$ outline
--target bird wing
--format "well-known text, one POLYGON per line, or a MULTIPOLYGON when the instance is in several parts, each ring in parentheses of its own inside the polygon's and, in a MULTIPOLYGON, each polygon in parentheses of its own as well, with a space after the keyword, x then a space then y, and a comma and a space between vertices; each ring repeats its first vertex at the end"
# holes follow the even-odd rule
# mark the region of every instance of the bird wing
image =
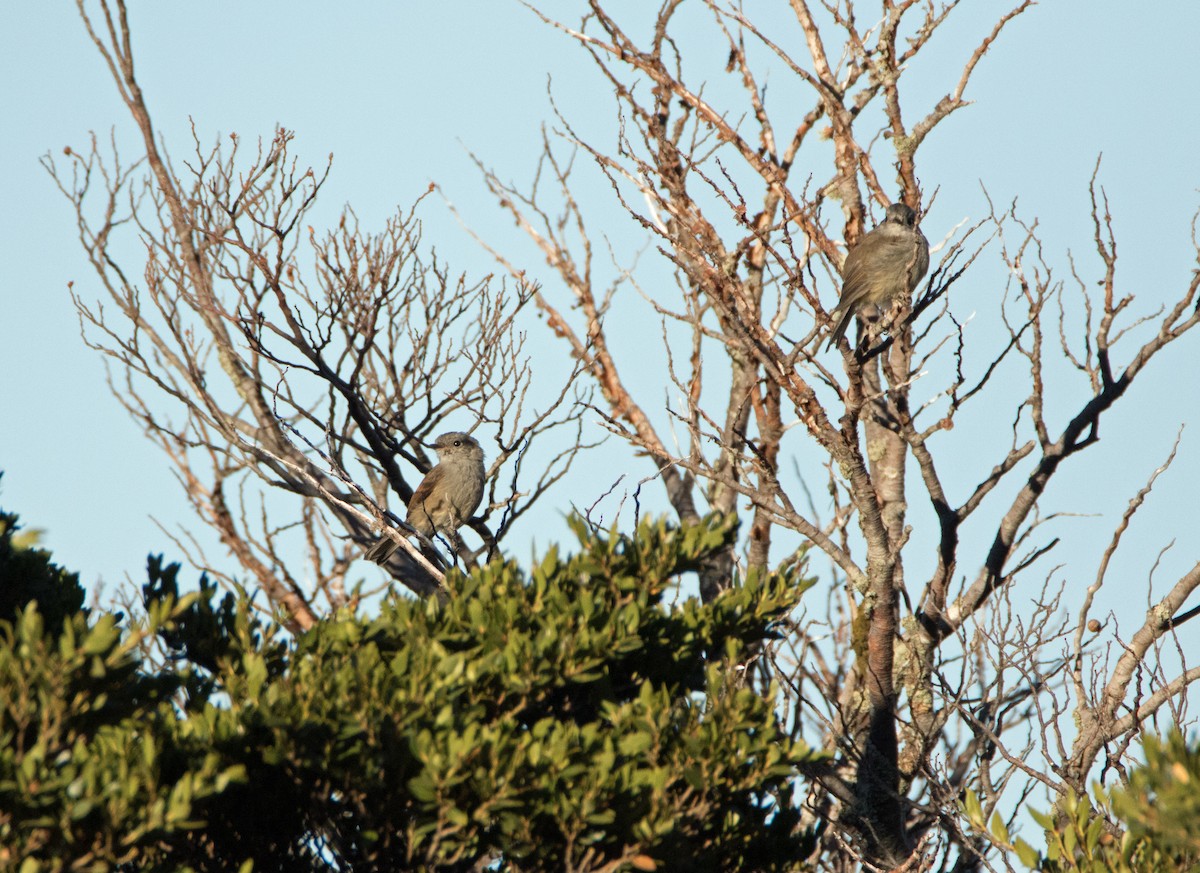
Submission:
POLYGON ((432 537, 436 526, 436 519, 442 514, 441 495, 435 497, 435 492, 445 472, 441 465, 433 467, 423 479, 409 501, 407 509, 407 523, 427 537, 432 537))
POLYGON ((929 244, 923 233, 917 230, 918 242, 916 259, 912 269, 911 278, 911 284, 913 289, 915 289, 927 272, 930 264, 930 259, 929 244))
POLYGON ((847 304, 852 305, 867 294, 868 272, 866 268, 866 258, 862 257, 865 248, 861 245, 854 248, 848 253, 843 265, 843 277, 839 308, 844 308, 847 304))

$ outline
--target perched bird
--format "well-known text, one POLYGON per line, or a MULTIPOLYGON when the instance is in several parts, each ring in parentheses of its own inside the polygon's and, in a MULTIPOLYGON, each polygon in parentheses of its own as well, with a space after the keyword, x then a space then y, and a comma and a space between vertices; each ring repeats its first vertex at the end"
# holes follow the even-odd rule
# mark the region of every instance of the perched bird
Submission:
MULTIPOLYGON (((439 533, 447 535, 454 543, 458 542, 457 529, 471 517, 481 502, 486 477, 482 449, 474 438, 463 432, 449 432, 441 435, 432 443, 440 461, 424 477, 408 502, 406 522, 428 539, 439 533)), ((382 565, 399 546, 393 539, 384 535, 364 554, 365 558, 382 565)))
POLYGON ((838 345, 855 315, 868 304, 883 305, 910 295, 927 272, 929 264, 929 243, 916 224, 916 214, 904 203, 893 203, 887 207, 883 222, 861 238, 846 256, 842 271, 843 279, 841 298, 831 317, 837 322, 827 348, 838 345))

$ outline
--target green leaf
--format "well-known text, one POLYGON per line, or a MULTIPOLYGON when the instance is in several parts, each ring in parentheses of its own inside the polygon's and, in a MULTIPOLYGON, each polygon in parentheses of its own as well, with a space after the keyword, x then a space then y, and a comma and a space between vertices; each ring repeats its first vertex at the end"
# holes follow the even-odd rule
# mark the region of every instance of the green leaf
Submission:
POLYGON ((629 757, 639 756, 647 750, 652 745, 652 737, 647 733, 636 733, 623 736, 618 743, 618 748, 622 755, 629 757))
POLYGON ((1040 854, 1029 844, 1019 837, 1014 841, 1014 847, 1020 861, 1027 867, 1031 869, 1037 869, 1040 865, 1040 854))
POLYGON ((998 811, 993 813, 990 825, 990 832, 1000 842, 1004 844, 1010 844, 1009 832, 1001 816, 998 811))
POLYGON ((984 817, 981 805, 977 795, 973 790, 968 789, 963 802, 964 813, 975 827, 983 828, 984 824, 984 817))
POLYGON ((417 800, 423 803, 432 803, 436 798, 436 792, 434 784, 432 780, 426 772, 421 774, 408 780, 407 785, 409 790, 417 800))
POLYGON ((93 626, 84 638, 81 649, 84 654, 91 656, 99 655, 109 651, 117 643, 120 633, 115 616, 111 614, 106 614, 93 626))

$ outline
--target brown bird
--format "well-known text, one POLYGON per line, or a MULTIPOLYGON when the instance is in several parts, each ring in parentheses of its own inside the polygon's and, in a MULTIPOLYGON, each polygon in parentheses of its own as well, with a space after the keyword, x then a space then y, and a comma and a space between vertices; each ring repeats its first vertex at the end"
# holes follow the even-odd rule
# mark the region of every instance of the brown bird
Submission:
MULTIPOLYGON (((441 435, 432 443, 440 461, 423 478, 407 504, 407 524, 430 540, 437 533, 445 534, 454 544, 458 542, 457 530, 472 516, 481 502, 486 475, 483 462, 483 452, 478 442, 466 433, 450 432, 441 435)), ((365 558, 382 566, 399 545, 391 538, 384 535, 364 554, 365 558)))
POLYGON ((842 270, 843 278, 841 297, 838 306, 830 315, 837 322, 827 348, 837 345, 845 334, 853 317, 869 304, 881 306, 911 294, 929 269, 929 243, 916 224, 916 213, 904 203, 893 203, 887 207, 883 222, 861 238, 846 256, 842 270))

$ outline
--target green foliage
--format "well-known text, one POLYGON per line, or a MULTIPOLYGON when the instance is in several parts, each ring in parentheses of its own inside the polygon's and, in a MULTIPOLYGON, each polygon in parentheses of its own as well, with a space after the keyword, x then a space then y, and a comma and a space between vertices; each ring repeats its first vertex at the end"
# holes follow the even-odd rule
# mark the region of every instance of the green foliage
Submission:
POLYGON ((1189 747, 1180 732, 1174 730, 1165 741, 1149 735, 1144 742, 1145 764, 1131 770, 1126 786, 1106 790, 1097 783, 1091 800, 1069 793, 1051 814, 1030 811, 1034 819, 1045 831, 1046 847, 1044 855, 1019 838, 1012 842, 1001 821, 993 817, 992 827, 984 827, 977 799, 970 793, 963 808, 968 818, 979 831, 986 831, 995 843, 1014 852, 1026 868, 1060 873, 1178 873, 1195 869, 1200 860, 1200 837, 1193 826, 1200 811, 1200 749, 1189 747))
POLYGON ((28 603, 37 602, 43 621, 52 632, 56 632, 63 622, 82 608, 85 594, 76 574, 68 572, 51 563, 48 552, 33 547, 38 537, 20 533, 17 515, 0 510, 0 621, 13 622, 28 603))
POLYGON ((108 613, 91 623, 82 610, 65 619, 52 634, 36 603, 30 603, 11 621, 0 621, 0 869, 41 870, 109 870, 122 863, 134 863, 136 869, 154 869, 165 860, 164 846, 173 834, 190 832, 198 823, 191 817, 196 799, 217 795, 237 773, 210 751, 178 749, 173 732, 178 722, 169 700, 175 684, 171 676, 151 676, 140 671, 139 633, 122 633, 116 616, 108 613))
POLYGON ((796 603, 805 581, 781 576, 754 576, 709 604, 663 602, 677 580, 733 535, 733 522, 711 520, 682 530, 645 522, 634 537, 596 534, 575 521, 581 551, 565 558, 554 548, 528 573, 510 561, 449 578, 452 595, 444 604, 392 596, 372 618, 335 617, 294 640, 260 617, 244 596, 217 598, 205 579, 200 592, 180 597, 176 568, 150 561, 146 628, 121 634, 113 620, 74 617, 59 647, 46 639, 31 608, 0 640, 0 699, 18 692, 27 703, 0 715, 7 753, 0 760, 0 845, 20 847, 8 861, 30 855, 54 870, 92 852, 92 869, 235 869, 249 861, 255 870, 561 869, 759 870, 798 869, 814 837, 800 830, 792 798, 797 765, 815 755, 778 732, 770 700, 742 686, 739 665, 796 603), (152 631, 173 657, 156 673, 136 656, 138 636, 152 631))
POLYGON ((1188 744, 1180 731, 1172 731, 1165 740, 1149 736, 1142 746, 1147 764, 1132 771, 1125 787, 1113 793, 1113 809, 1126 824, 1132 836, 1152 843, 1165 853, 1194 865, 1200 861, 1200 833, 1194 824, 1200 820, 1200 746, 1188 744))

